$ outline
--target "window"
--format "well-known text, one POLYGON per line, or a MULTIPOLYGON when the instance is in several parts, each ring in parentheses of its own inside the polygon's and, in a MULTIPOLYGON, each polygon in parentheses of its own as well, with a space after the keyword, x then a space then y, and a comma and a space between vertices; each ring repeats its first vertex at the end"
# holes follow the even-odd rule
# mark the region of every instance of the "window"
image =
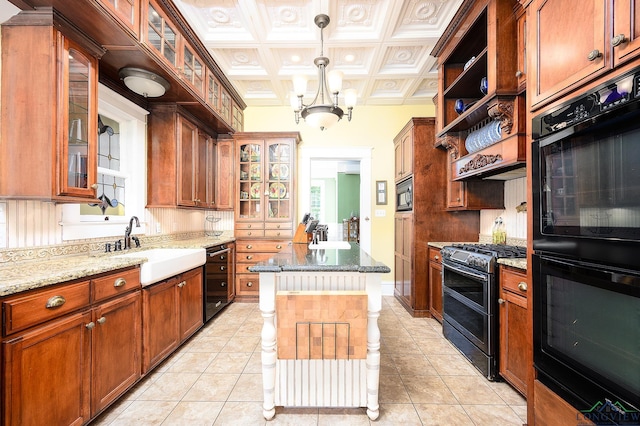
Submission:
MULTIPOLYGON (((146 111, 117 94, 104 86, 99 85, 99 116, 95 118, 99 120, 98 175, 98 185, 97 194, 102 203, 88 205, 72 204, 62 206, 62 240, 69 240, 124 235, 124 228, 133 214, 143 219, 146 196, 146 157, 145 153, 146 135, 146 111)), ((144 224, 139 228, 134 228, 133 233, 145 233, 144 224)))

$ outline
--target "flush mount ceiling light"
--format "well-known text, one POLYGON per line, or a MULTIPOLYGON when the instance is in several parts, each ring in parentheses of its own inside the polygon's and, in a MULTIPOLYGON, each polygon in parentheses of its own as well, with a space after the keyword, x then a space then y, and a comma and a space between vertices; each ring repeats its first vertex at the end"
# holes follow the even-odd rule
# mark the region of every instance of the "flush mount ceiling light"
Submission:
MULTIPOLYGON (((329 16, 322 14, 315 16, 314 23, 321 29, 321 47, 320 56, 314 59, 314 63, 318 69, 318 77, 319 81, 318 90, 312 102, 306 106, 303 101, 303 97, 306 91, 307 81, 306 76, 298 75, 294 76, 293 80, 294 92, 290 97, 291 104, 294 110, 296 123, 299 123, 300 115, 309 125, 322 129, 329 128, 343 117, 344 111, 338 105, 338 96, 342 88, 343 73, 335 69, 327 73, 326 68, 329 63, 329 59, 323 55, 323 30, 330 22, 329 16)), ((345 105, 347 109, 347 115, 349 122, 352 117, 352 110, 356 103, 356 93, 354 89, 349 89, 344 91, 345 105)))
POLYGON ((134 92, 145 97, 158 97, 164 95, 166 91, 170 88, 169 82, 162 77, 152 72, 138 68, 122 68, 119 72, 120 77, 128 88, 134 92))

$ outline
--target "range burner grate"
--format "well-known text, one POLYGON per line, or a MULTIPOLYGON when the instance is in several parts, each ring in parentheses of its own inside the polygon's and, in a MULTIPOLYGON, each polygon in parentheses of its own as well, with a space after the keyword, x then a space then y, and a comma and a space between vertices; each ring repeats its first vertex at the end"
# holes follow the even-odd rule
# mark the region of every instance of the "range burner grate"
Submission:
POLYGON ((456 248, 470 252, 486 254, 498 258, 522 258, 526 257, 526 247, 495 244, 453 244, 452 246, 456 248))

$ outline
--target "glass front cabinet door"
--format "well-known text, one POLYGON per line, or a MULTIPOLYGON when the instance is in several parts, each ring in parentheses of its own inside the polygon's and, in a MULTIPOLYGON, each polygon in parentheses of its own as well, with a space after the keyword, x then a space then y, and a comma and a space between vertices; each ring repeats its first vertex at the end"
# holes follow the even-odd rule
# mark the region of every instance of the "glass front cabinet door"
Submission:
POLYGON ((60 157, 61 163, 58 195, 66 195, 95 198, 97 185, 97 116, 97 60, 93 57, 84 53, 80 47, 65 37, 62 47, 61 61, 63 81, 61 105, 65 110, 61 116, 65 117, 60 135, 60 157))

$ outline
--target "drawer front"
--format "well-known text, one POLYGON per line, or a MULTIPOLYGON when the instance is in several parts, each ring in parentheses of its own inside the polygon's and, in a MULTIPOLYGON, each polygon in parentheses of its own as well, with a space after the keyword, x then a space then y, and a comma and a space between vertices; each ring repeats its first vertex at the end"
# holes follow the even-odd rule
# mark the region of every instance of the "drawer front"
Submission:
POLYGON ((259 275, 254 273, 255 274, 240 274, 236 276, 236 294, 239 296, 259 296, 259 275))
POLYGON ((440 250, 439 248, 429 247, 428 251, 429 255, 429 260, 441 263, 441 258, 440 250))
POLYGON ((59 286, 53 289, 41 290, 15 297, 8 298, 2 302, 4 316, 3 332, 6 336, 88 306, 90 302, 90 280, 77 283, 59 286))
POLYGON ((275 223, 267 222, 269 223, 265 223, 265 229, 268 230, 292 230, 292 226, 291 223, 275 223))
POLYGON ((235 229, 238 230, 260 230, 265 228, 264 223, 262 222, 236 222, 235 225, 235 229))
POLYGON ((289 230, 285 229, 276 229, 272 230, 265 230, 265 237, 274 238, 292 238, 293 236, 293 232, 290 228, 289 230))
POLYGON ((517 270, 505 268, 504 266, 500 266, 500 284, 504 289, 523 296, 526 297, 527 295, 527 290, 529 286, 527 280, 526 274, 517 270))
POLYGON ((112 274, 91 280, 94 298, 94 301, 98 301, 112 297, 121 294, 123 294, 133 289, 141 288, 139 268, 125 270, 112 274))
POLYGON ((288 241, 258 241, 253 240, 249 241, 238 241, 236 247, 236 252, 261 252, 276 253, 288 247, 289 243, 288 241))
POLYGON ((247 238, 264 237, 265 235, 265 231, 261 229, 238 229, 236 228, 234 232, 235 232, 236 239, 237 238, 247 238))
POLYGON ((271 258, 276 254, 272 253, 268 253, 260 252, 262 253, 254 252, 242 252, 236 254, 236 263, 239 267, 241 263, 247 263, 250 265, 254 265, 259 262, 266 261, 271 258))

